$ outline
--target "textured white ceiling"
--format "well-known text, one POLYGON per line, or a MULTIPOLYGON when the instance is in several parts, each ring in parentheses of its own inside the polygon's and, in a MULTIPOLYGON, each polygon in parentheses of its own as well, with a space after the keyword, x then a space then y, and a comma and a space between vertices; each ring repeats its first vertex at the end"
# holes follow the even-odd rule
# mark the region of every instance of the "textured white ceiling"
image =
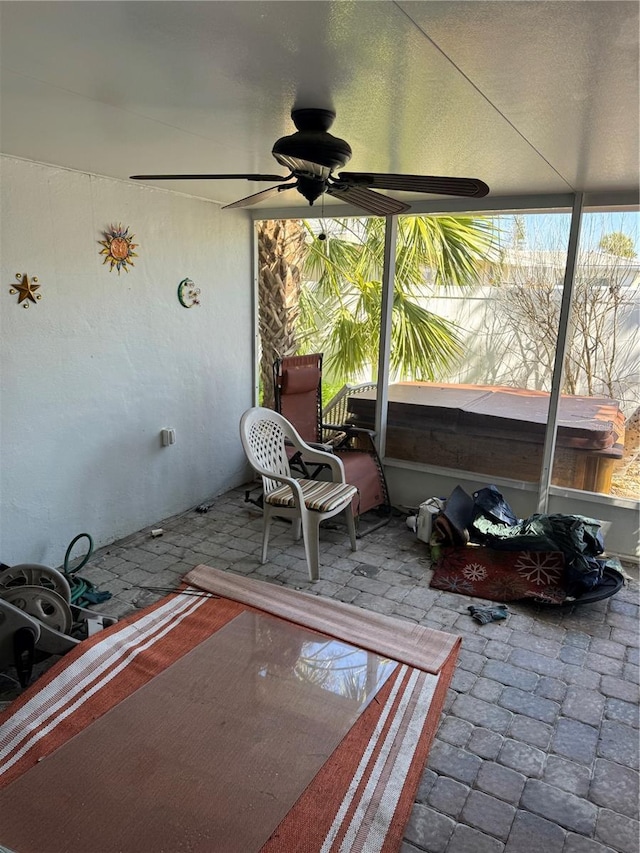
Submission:
MULTIPOLYGON (((350 1, 282 2, 156 2, 129 0, 122 2, 1 2, 0 147, 3 153, 122 179, 136 173, 251 172, 283 173, 270 154, 275 139, 292 131, 291 106, 332 106, 338 114, 331 132, 349 141, 354 153, 347 169, 479 177, 489 184, 493 196, 580 191, 637 191, 639 181, 638 2, 605 1, 531 2, 524 0, 389 2, 350 1)), ((225 204, 269 186, 241 181, 155 183, 225 204)), ((281 195, 285 207, 307 204, 295 191, 281 195)))

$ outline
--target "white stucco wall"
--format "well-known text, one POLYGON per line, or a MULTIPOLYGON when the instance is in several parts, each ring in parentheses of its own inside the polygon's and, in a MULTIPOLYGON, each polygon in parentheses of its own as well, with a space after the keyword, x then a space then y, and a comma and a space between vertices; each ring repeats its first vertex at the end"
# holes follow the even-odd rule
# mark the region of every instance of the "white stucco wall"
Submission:
POLYGON ((246 480, 247 469, 238 435, 239 415, 252 403, 253 325, 252 290, 252 225, 245 212, 221 211, 218 205, 164 191, 5 157, 0 160, 1 199, 0 360, 0 561, 13 565, 24 561, 60 566, 69 541, 79 532, 90 532, 97 548, 195 505, 246 480), (139 246, 135 266, 127 273, 110 272, 99 253, 103 230, 113 223, 128 225, 139 246), (9 292, 17 272, 38 276, 42 300, 25 310, 9 292), (202 289, 202 304, 188 310, 179 304, 176 287, 187 276, 202 289), (165 427, 176 429, 176 445, 162 448, 159 433, 165 427))

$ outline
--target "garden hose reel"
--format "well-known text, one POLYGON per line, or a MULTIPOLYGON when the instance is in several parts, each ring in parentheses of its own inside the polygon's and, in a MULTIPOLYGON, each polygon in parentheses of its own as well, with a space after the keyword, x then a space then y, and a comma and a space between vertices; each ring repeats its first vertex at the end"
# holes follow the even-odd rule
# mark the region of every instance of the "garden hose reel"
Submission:
POLYGON ((84 608, 72 602, 72 587, 64 573, 46 566, 35 564, 21 564, 0 570, 0 667, 15 665, 21 686, 25 687, 30 678, 37 651, 46 655, 65 653, 89 636, 117 620, 84 608))

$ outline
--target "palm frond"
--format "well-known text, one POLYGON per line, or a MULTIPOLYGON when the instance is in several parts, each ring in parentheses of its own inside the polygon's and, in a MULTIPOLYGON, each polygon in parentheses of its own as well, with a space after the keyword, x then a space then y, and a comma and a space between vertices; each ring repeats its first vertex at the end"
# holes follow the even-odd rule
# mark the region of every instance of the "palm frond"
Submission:
MULTIPOLYGON (((328 239, 321 240, 308 222, 304 222, 306 255, 301 265, 304 280, 300 289, 296 333, 300 348, 324 352, 326 369, 346 382, 376 370, 381 313, 382 282, 386 222, 381 216, 363 219, 332 220, 327 230, 328 239)), ((426 284, 426 272, 430 269, 436 284, 463 286, 476 281, 489 263, 495 260, 498 232, 491 218, 468 216, 412 216, 399 218, 396 253, 394 301, 392 319, 391 364, 395 373, 407 378, 433 379, 461 355, 460 331, 455 325, 432 313, 426 308, 432 288, 426 284)))

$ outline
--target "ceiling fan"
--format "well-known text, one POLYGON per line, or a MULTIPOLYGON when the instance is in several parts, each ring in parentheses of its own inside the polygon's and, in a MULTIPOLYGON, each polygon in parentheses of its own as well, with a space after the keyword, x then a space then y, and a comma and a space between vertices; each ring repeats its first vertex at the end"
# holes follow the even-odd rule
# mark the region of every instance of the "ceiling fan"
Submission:
POLYGON ((382 216, 402 213, 410 209, 410 205, 375 191, 379 189, 480 198, 488 194, 490 188, 479 179, 469 178, 359 172, 333 172, 345 166, 353 153, 348 143, 328 132, 335 118, 335 112, 327 109, 304 108, 292 110, 291 116, 297 131, 292 134, 278 139, 272 149, 273 156, 282 166, 290 170, 289 175, 244 174, 133 175, 132 180, 208 180, 241 179, 258 182, 280 182, 276 185, 227 205, 223 209, 250 206, 290 189, 295 189, 312 205, 323 193, 351 204, 373 215, 382 216))

